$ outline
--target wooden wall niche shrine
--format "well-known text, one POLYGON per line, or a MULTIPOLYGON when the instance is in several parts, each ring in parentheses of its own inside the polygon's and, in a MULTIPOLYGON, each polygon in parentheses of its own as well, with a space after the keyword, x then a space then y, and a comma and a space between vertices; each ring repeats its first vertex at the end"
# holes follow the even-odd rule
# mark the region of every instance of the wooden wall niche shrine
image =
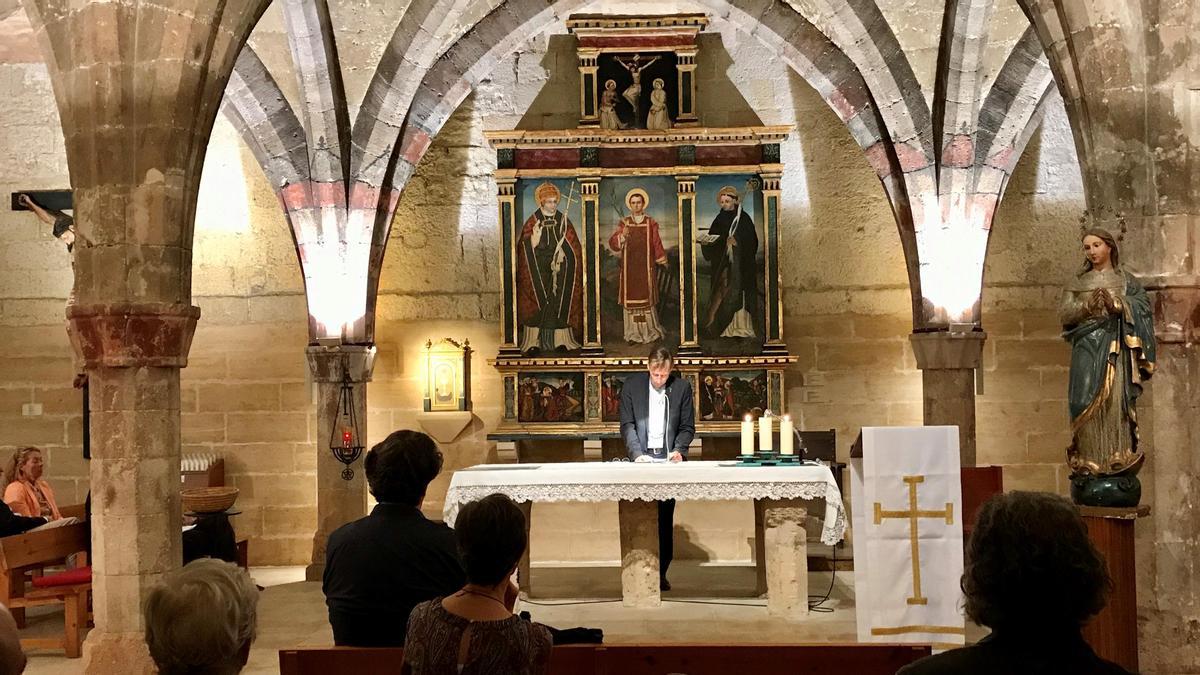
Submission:
POLYGON ((744 414, 784 410, 784 368, 795 361, 783 340, 783 306, 779 264, 780 144, 793 129, 789 126, 706 128, 695 117, 696 34, 708 23, 703 14, 642 17, 577 15, 567 22, 579 42, 583 111, 579 129, 485 131, 498 156, 496 174, 501 250, 501 347, 492 364, 503 374, 504 417, 494 436, 528 435, 593 437, 617 431, 617 402, 625 376, 645 369, 645 356, 653 346, 665 346, 678 354, 676 369, 694 385, 698 430, 712 433, 733 431, 744 414), (672 124, 664 127, 653 122, 664 95, 627 97, 614 118, 601 125, 602 79, 614 79, 623 70, 628 78, 615 84, 621 97, 633 83, 669 93, 664 105, 672 124))

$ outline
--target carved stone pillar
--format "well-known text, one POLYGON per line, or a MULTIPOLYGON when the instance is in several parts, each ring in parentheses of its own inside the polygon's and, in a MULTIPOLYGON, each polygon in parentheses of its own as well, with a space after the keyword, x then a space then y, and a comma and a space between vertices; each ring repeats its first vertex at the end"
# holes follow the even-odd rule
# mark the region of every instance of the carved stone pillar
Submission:
POLYGON ((946 332, 914 333, 910 337, 918 368, 922 370, 923 381, 924 425, 956 425, 959 429, 961 467, 975 467, 976 458, 975 369, 981 366, 982 348, 987 333, 978 331, 961 333, 946 332))
POLYGON ((361 458, 349 467, 354 473, 350 480, 343 479, 343 469, 348 468, 331 453, 330 444, 341 396, 344 374, 348 374, 353 385, 355 414, 362 443, 367 438, 366 403, 366 384, 371 378, 375 352, 375 346, 340 345, 331 347, 311 346, 306 349, 309 368, 318 387, 316 452, 317 482, 317 528, 313 537, 312 560, 306 571, 306 580, 315 581, 322 579, 328 537, 338 527, 366 515, 366 479, 361 458))
POLYGON ((786 617, 802 617, 808 614, 808 583, 806 519, 808 514, 802 500, 781 500, 759 499, 754 502, 756 528, 756 564, 759 590, 767 593, 768 615, 786 617))
POLYGON ((89 377, 91 455, 93 600, 95 627, 85 642, 85 669, 89 672, 108 672, 123 662, 130 673, 149 666, 141 609, 145 596, 163 574, 179 567, 182 561, 180 483, 180 368, 185 366, 200 309, 189 305, 148 303, 144 304, 73 305, 68 308, 71 342, 89 377))
POLYGON ((627 607, 657 607, 661 604, 659 568, 658 511, 657 503, 652 501, 636 500, 618 502, 622 569, 622 586, 623 604, 627 607))

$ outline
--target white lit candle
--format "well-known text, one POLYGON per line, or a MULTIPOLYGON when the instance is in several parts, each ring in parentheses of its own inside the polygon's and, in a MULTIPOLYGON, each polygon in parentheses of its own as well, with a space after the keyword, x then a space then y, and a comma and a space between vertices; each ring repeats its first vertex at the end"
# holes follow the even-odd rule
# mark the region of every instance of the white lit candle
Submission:
POLYGON ((769 452, 773 450, 772 423, 772 417, 769 411, 765 411, 759 419, 759 448, 760 452, 769 452))
POLYGON ((741 454, 746 455, 750 455, 754 453, 754 423, 751 415, 746 415, 741 424, 741 454))
POLYGON ((790 415, 782 415, 780 426, 780 454, 789 456, 794 454, 793 444, 794 438, 794 432, 793 423, 790 415))

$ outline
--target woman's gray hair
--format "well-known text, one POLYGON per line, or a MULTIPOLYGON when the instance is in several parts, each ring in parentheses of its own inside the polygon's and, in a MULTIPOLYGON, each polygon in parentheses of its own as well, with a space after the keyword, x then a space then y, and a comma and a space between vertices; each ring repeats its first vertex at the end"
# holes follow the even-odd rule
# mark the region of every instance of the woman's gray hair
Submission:
POLYGON ((162 675, 230 675, 240 672, 245 664, 248 647, 256 637, 256 612, 258 590, 246 572, 231 563, 206 558, 193 561, 181 569, 167 574, 148 596, 144 607, 145 637, 150 652, 162 675))

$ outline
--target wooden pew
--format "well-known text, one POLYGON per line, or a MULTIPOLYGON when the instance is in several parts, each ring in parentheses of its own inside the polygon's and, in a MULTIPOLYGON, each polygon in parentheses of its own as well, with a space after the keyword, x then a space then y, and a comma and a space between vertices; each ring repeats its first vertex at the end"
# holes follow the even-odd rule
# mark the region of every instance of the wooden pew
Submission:
MULTIPOLYGON (((928 646, 884 644, 814 644, 788 645, 701 645, 697 644, 657 645, 620 644, 612 645, 576 645, 558 646, 553 649, 550 672, 555 675, 666 675, 670 673, 685 675, 727 675, 731 673, 753 673, 757 675, 800 675, 844 672, 856 675, 892 675, 901 667, 931 653, 928 646)), ((279 651, 281 675, 321 675, 341 672, 383 675, 400 674, 404 650, 396 648, 359 648, 333 647, 284 649, 279 651)))
POLYGON ((82 633, 87 623, 87 599, 91 589, 90 582, 26 589, 27 574, 50 564, 60 564, 67 556, 85 551, 88 546, 90 535, 89 523, 83 522, 40 531, 0 538, 0 602, 9 607, 19 626, 24 625, 24 608, 59 603, 64 605, 64 634, 57 638, 22 638, 22 648, 63 648, 68 658, 78 658, 81 654, 82 633))

